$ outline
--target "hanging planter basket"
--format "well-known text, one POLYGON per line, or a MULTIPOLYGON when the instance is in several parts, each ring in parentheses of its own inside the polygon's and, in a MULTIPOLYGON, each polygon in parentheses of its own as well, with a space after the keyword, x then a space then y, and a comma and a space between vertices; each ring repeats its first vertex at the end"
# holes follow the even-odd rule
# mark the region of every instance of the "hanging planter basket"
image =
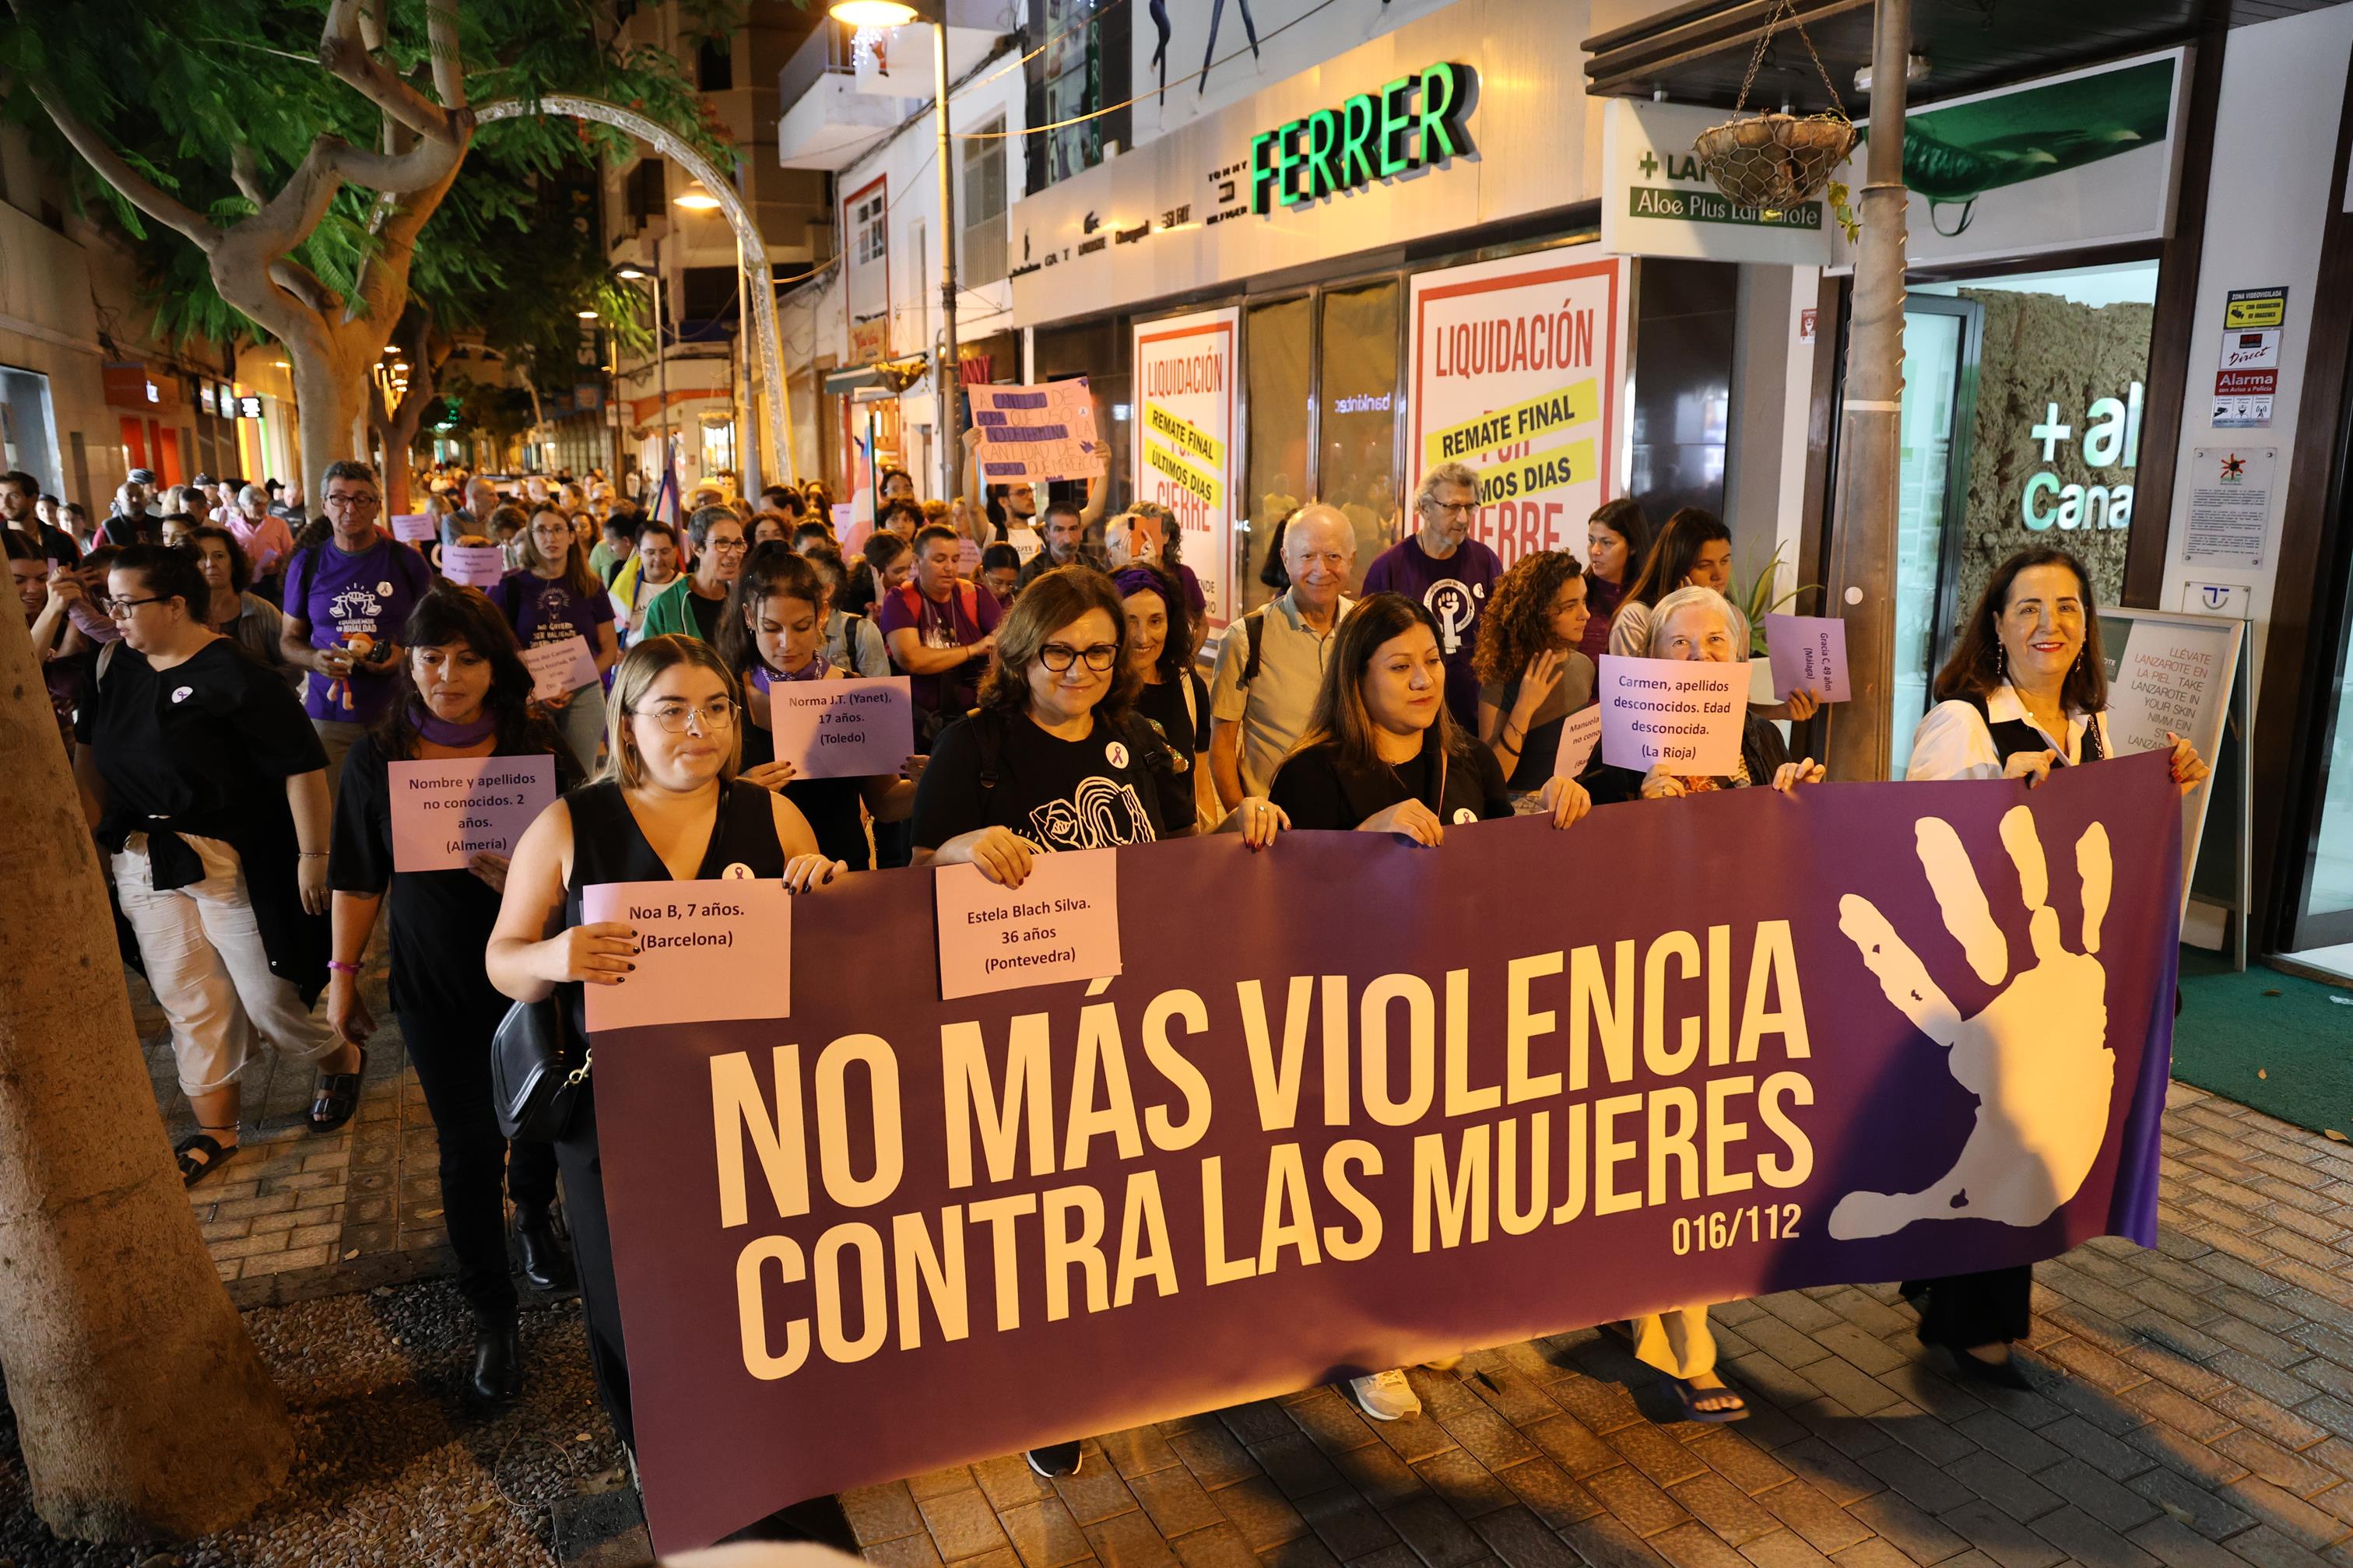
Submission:
POLYGON ((1694 150, 1716 187, 1729 199, 1741 205, 1771 210, 1787 209, 1818 198, 1859 139, 1855 127, 1841 113, 1801 116, 1775 112, 1736 119, 1701 132, 1694 150))
POLYGON ((1837 168, 1851 153, 1859 137, 1839 94, 1794 9, 1793 0, 1780 0, 1757 42, 1731 120, 1701 132, 1693 149, 1717 188, 1735 204, 1775 212, 1812 201, 1822 194, 1837 168), (1833 107, 1829 112, 1802 116, 1781 112, 1743 114, 1751 89, 1770 41, 1786 18, 1806 46, 1833 107))

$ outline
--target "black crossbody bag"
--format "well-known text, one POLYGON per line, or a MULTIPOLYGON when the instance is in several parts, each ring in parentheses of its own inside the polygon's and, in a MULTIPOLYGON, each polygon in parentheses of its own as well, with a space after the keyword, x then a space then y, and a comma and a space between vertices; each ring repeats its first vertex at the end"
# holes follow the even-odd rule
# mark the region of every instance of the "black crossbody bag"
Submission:
POLYGON ((590 1076, 594 1051, 583 1041, 575 1056, 560 1001, 553 995, 537 1002, 514 1002, 492 1036, 491 1059, 494 1111, 502 1135, 512 1140, 552 1143, 569 1129, 590 1076))

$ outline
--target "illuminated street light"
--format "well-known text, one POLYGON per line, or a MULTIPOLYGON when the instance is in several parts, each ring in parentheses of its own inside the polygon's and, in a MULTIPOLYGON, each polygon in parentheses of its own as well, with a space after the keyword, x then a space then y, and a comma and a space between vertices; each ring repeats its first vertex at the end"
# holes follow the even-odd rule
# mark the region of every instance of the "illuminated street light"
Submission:
POLYGON ((856 27, 880 27, 905 26, 916 20, 919 16, 915 8, 901 0, 837 0, 828 10, 833 19, 856 27))
POLYGON ((723 205, 700 181, 695 181, 683 192, 673 199, 675 205, 691 211, 705 213, 716 210, 723 205))

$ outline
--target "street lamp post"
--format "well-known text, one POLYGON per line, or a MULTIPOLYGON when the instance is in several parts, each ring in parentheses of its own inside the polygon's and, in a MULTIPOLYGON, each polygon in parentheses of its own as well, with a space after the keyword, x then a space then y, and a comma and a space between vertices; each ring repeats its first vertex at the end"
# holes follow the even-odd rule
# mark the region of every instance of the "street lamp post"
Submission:
POLYGON ((931 23, 934 50, 935 116, 941 214, 943 340, 933 374, 938 423, 942 434, 941 479, 943 499, 954 498, 961 455, 960 355, 957 335, 957 244, 948 82, 946 0, 834 0, 828 10, 833 19, 855 26, 900 26, 927 18, 931 23))

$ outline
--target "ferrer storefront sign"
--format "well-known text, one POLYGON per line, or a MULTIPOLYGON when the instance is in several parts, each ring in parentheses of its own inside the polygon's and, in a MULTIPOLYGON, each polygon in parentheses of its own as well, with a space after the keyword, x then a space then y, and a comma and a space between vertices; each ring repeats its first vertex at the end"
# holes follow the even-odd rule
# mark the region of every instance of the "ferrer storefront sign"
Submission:
POLYGON ((1439 62, 1384 84, 1377 92, 1355 94, 1337 108, 1321 109, 1253 138, 1251 148, 1251 210, 1264 216, 1277 204, 1289 206, 1395 177, 1460 154, 1471 146, 1463 122, 1471 109, 1477 79, 1473 68, 1439 62))

